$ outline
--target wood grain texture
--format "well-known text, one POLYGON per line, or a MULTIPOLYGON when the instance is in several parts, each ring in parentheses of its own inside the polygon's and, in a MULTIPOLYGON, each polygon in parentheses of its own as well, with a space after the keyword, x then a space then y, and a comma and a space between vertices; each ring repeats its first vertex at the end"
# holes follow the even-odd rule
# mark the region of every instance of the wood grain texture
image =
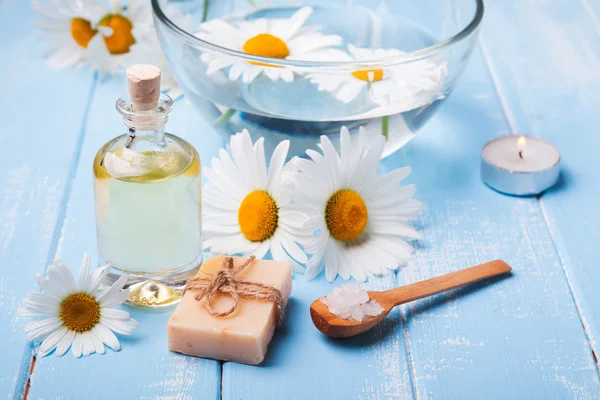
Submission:
MULTIPOLYGON (((284 399, 288 400, 321 399, 412 399, 412 385, 403 336, 400 334, 402 327, 398 310, 393 310, 382 323, 366 334, 343 340, 332 339, 323 335, 313 326, 309 313, 309 306, 313 300, 331 292, 333 286, 322 275, 312 282, 305 282, 302 276, 295 274, 292 294, 289 301, 284 326, 278 330, 270 346, 265 361, 259 366, 250 366, 226 362, 223 366, 223 399, 284 399)), ((364 287, 375 290, 382 290, 394 287, 394 277, 390 276, 372 279, 364 287)), ((344 283, 338 279, 335 284, 344 283)))
POLYGON ((599 354, 598 340, 600 336, 600 289, 600 270, 597 266, 598 244, 600 237, 600 214, 597 210, 599 181, 597 162, 600 139, 598 135, 600 96, 600 2, 584 0, 573 2, 565 0, 541 1, 524 0, 505 4, 489 4, 487 25, 483 31, 482 42, 494 74, 498 90, 511 131, 530 134, 549 140, 558 147, 562 158, 562 169, 559 184, 540 198, 544 219, 549 226, 583 324, 597 359, 599 354))
MULTIPOLYGON (((114 352, 108 349, 106 355, 76 359, 69 354, 59 358, 52 355, 38 360, 32 378, 30 398, 71 398, 75 399, 92 398, 114 398, 117 393, 120 398, 218 399, 219 395, 220 365, 218 361, 192 358, 169 352, 167 348, 166 324, 171 312, 151 312, 127 308, 142 326, 129 337, 120 337, 122 348, 120 352, 114 352), (103 381, 111 384, 98 384, 103 381)), ((58 253, 73 271, 77 270, 84 252, 91 252, 93 263, 96 259, 96 241, 94 211, 92 162, 96 152, 106 141, 127 131, 114 107, 115 100, 127 90, 125 78, 119 77, 102 83, 98 87, 86 129, 86 136, 66 212, 63 230, 60 235, 58 253)), ((191 105, 181 101, 176 103, 166 130, 191 140, 205 161, 222 146, 221 140, 205 131, 206 125, 191 110, 191 105)))
POLYGON ((56 247, 57 223, 65 209, 64 193, 69 189, 73 165, 80 142, 82 120, 85 116, 87 103, 93 90, 94 80, 92 74, 74 70, 50 72, 42 57, 44 50, 42 42, 32 26, 32 13, 26 0, 3 0, 0 4, 0 77, 2 121, 3 126, 0 135, 3 148, 0 159, 0 336, 0 395, 18 398, 24 389, 31 356, 31 349, 25 338, 23 328, 25 321, 17 318, 16 309, 28 291, 36 291, 35 274, 44 270, 50 252, 56 247), (70 90, 64 91, 64 82, 69 82, 70 90), (53 79, 46 79, 51 72, 53 79))
POLYGON ((416 396, 420 399, 489 398, 570 398, 593 399, 600 393, 600 384, 592 355, 558 257, 537 200, 504 196, 489 189, 481 182, 479 172, 480 150, 486 141, 505 132, 508 128, 481 53, 476 52, 459 86, 435 118, 411 144, 386 160, 383 165, 390 167, 400 164, 413 165, 412 181, 417 183, 425 208, 421 229, 425 238, 411 263, 398 274, 398 285, 415 282, 494 258, 503 259, 513 267, 513 276, 490 285, 483 284, 414 302, 402 308, 408 322, 406 332, 415 376, 416 396))
MULTIPOLYGON (((590 345, 596 349, 600 319, 597 259, 600 218, 595 209, 598 183, 596 162, 600 63, 600 6, 595 1, 525 0, 487 3, 488 12, 483 31, 483 57, 478 52, 454 94, 414 141, 383 163, 382 171, 410 164, 414 172, 411 178, 427 208, 418 226, 425 236, 414 259, 395 276, 372 279, 366 288, 381 290, 425 279, 495 258, 503 258, 516 268, 512 278, 419 301, 392 312, 379 327, 367 334, 341 342, 324 337, 313 327, 308 314, 308 304, 334 287, 322 278, 308 284, 296 275, 286 323, 273 339, 266 362, 257 367, 225 363, 221 375, 220 363, 168 353, 164 328, 169 313, 133 312, 143 326, 132 337, 122 340, 123 351, 76 360, 70 356, 39 359, 32 376, 30 398, 139 398, 312 399, 375 399, 536 398, 600 399, 600 384, 590 345), (559 187, 537 200, 505 197, 486 188, 479 180, 479 152, 485 141, 514 129, 553 140, 563 155, 563 178, 559 187)), ((21 331, 25 321, 15 319, 15 309, 28 290, 36 290, 33 278, 58 251, 72 268, 77 268, 83 251, 95 252, 91 159, 100 145, 124 129, 112 105, 125 88, 125 81, 119 79, 102 83, 95 92, 88 123, 81 126, 94 83, 90 72, 80 71, 49 72, 40 56, 43 49, 30 24, 32 16, 25 0, 0 0, 0 49, 10 62, 0 62, 1 108, 5 111, 2 137, 5 150, 0 158, 0 338, 0 394, 18 399, 24 388, 31 349, 21 331), (53 108, 43 107, 51 96, 53 108)), ((222 144, 186 102, 179 102, 167 129, 192 140, 206 164, 222 144)))

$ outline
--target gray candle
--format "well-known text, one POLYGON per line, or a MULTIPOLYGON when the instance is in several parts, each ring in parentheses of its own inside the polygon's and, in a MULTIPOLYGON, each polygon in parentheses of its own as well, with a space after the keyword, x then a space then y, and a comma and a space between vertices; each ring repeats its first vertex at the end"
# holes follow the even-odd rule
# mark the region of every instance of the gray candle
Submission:
POLYGON ((482 150, 481 173, 482 180, 493 189, 502 193, 519 196, 537 195, 552 186, 557 182, 559 174, 560 154, 553 145, 537 137, 509 135, 497 138, 487 143, 482 150))

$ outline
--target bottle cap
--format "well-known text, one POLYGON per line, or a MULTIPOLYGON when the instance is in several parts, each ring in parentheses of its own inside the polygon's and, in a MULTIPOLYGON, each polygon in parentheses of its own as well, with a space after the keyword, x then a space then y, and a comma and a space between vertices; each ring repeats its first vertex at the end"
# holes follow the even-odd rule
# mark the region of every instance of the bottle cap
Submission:
POLYGON ((153 65, 145 64, 139 64, 129 67, 126 71, 129 93, 133 106, 136 111, 145 111, 152 110, 157 107, 160 94, 160 81, 161 73, 159 68, 153 65))

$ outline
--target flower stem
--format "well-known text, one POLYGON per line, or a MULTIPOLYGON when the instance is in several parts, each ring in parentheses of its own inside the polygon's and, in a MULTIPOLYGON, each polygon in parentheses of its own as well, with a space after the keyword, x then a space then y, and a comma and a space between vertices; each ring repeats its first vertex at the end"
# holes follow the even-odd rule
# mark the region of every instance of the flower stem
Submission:
POLYGON ((382 130, 382 135, 385 137, 386 141, 389 139, 389 116, 386 115, 381 118, 382 130))
POLYGON ((209 4, 209 0, 204 0, 203 12, 202 21, 200 22, 206 22, 208 11, 209 4))
POLYGON ((230 120, 237 110, 231 108, 226 111, 220 116, 215 120, 215 125, 223 124, 224 123, 230 120))

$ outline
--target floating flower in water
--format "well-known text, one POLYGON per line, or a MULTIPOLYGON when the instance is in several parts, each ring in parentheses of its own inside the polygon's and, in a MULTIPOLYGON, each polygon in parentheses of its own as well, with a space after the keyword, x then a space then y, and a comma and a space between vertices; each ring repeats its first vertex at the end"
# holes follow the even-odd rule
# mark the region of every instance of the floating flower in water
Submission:
POLYGON ((41 342, 39 356, 45 356, 55 349, 57 357, 64 355, 70 347, 73 354, 77 357, 89 355, 93 353, 104 354, 106 345, 116 351, 120 350, 120 343, 113 332, 128 335, 140 325, 130 317, 128 312, 111 308, 124 302, 130 291, 122 289, 128 278, 124 275, 108 288, 99 288, 109 271, 109 266, 101 267, 93 271, 89 271, 90 257, 85 253, 77 281, 66 266, 57 258, 54 264, 48 267, 47 276, 38 274, 37 281, 44 293, 29 292, 18 313, 22 316, 41 318, 28 324, 24 329, 28 332, 27 339, 34 342, 41 342))
POLYGON ((97 34, 96 23, 105 13, 103 8, 93 1, 53 0, 44 1, 38 0, 31 0, 31 8, 39 14, 35 24, 41 29, 44 38, 52 41, 48 57, 48 63, 52 68, 81 67, 88 64, 88 47, 90 42, 97 34))
MULTIPOLYGON (((233 50, 252 55, 279 59, 296 60, 308 60, 315 61, 327 59, 331 57, 332 46, 339 46, 342 42, 342 37, 335 35, 324 35, 312 29, 306 29, 302 26, 314 10, 310 7, 304 7, 298 10, 290 19, 259 19, 241 22, 238 26, 233 26, 222 20, 213 20, 202 24, 196 36, 205 41, 233 50)), ((244 60, 240 58, 215 52, 204 52, 200 58, 208 65, 207 74, 210 75, 229 66, 229 78, 236 81, 241 75, 244 83, 248 83, 254 80, 259 74, 263 73, 272 80, 282 79, 287 82, 294 81, 294 72, 288 68, 270 64, 244 60)))
POLYGON ((268 171, 264 150, 264 138, 259 139, 253 146, 248 130, 230 137, 231 156, 223 148, 219 154, 219 158, 213 158, 212 167, 204 170, 207 182, 204 188, 205 215, 203 219, 204 231, 209 238, 204 242, 206 248, 215 252, 231 254, 241 253, 247 256, 253 255, 260 259, 270 250, 273 259, 286 262, 296 269, 302 269, 297 263, 306 263, 307 257, 297 243, 310 236, 310 232, 306 232, 303 227, 308 218, 298 210, 298 206, 290 204, 293 188, 285 183, 285 163, 290 141, 282 141, 273 152, 268 171))
MULTIPOLYGON (((428 60, 421 60, 412 62, 369 69, 362 69, 344 74, 313 73, 306 76, 313 83, 317 84, 320 91, 327 91, 333 93, 336 98, 345 103, 350 103, 366 90, 369 98, 372 102, 382 107, 391 108, 396 112, 406 111, 428 103, 435 100, 447 74, 447 67, 445 62, 438 64, 428 60)), ((348 49, 351 56, 337 58, 336 61, 363 61, 376 60, 396 57, 406 53, 395 49, 378 49, 360 48, 350 45, 348 49)))
POLYGON ((361 128, 357 138, 352 142, 347 128, 343 127, 341 131, 341 153, 337 153, 331 141, 325 136, 321 136, 320 146, 323 154, 308 149, 307 154, 310 159, 296 161, 299 172, 296 176, 297 187, 293 198, 295 202, 311 208, 312 212, 307 228, 316 233, 313 239, 303 243, 305 251, 313 256, 306 263, 306 279, 312 279, 318 275, 326 263, 326 278, 332 282, 338 274, 344 279, 354 278, 361 281, 374 274, 383 274, 389 269, 395 269, 412 255, 413 249, 405 240, 421 238, 420 234, 404 221, 416 217, 423 205, 412 198, 415 191, 414 185, 399 187, 399 183, 410 173, 410 168, 400 168, 379 177, 377 173, 377 167, 382 154, 385 138, 379 134, 369 135, 361 128))

